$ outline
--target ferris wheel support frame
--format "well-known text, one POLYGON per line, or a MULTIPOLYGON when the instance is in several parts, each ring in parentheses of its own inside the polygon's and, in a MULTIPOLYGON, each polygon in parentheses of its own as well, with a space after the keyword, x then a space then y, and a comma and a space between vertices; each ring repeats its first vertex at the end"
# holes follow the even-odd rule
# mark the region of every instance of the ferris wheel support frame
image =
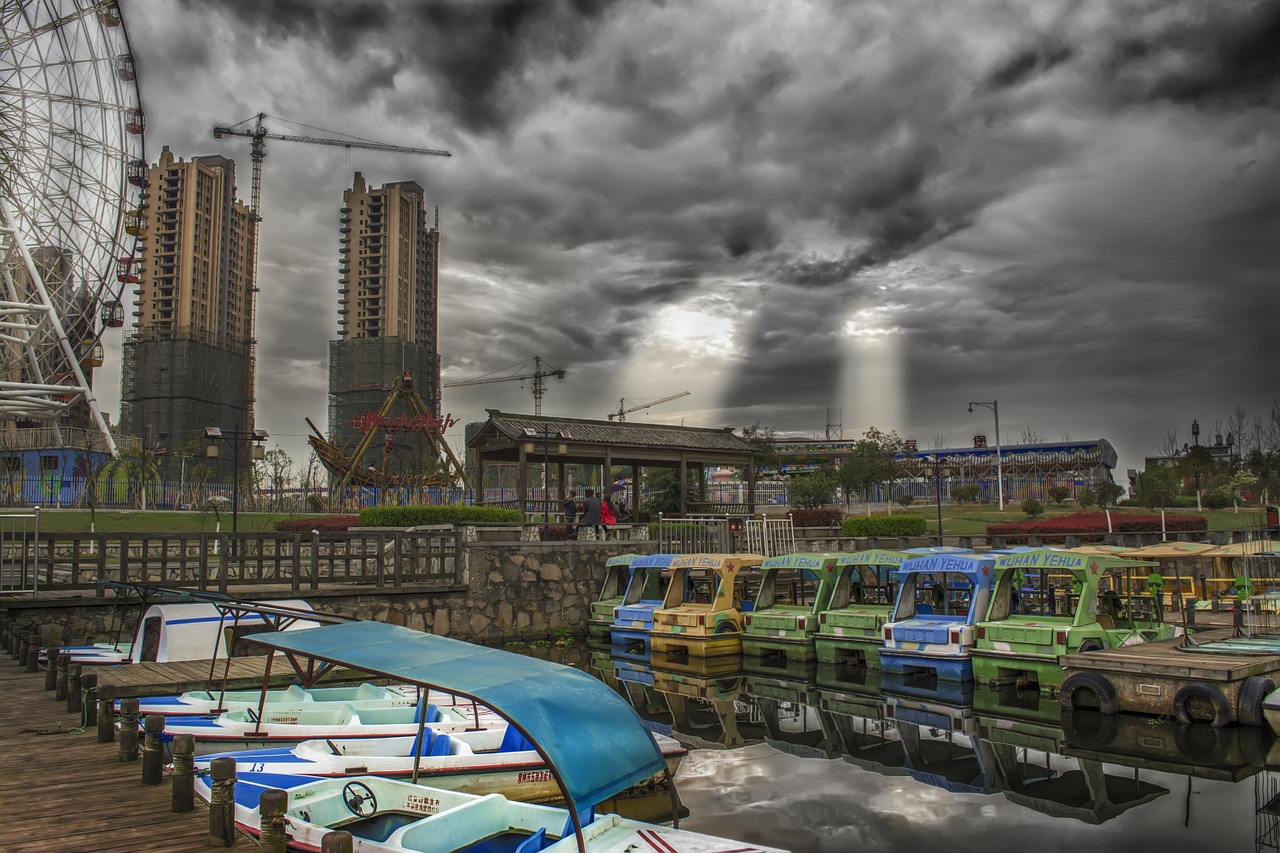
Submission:
MULTIPOLYGON (((21 338, 5 337, 13 342, 24 345, 39 383, 46 381, 31 345, 34 337, 40 335, 46 323, 71 369, 76 385, 34 385, 27 383, 0 382, 0 397, 29 402, 33 417, 36 413, 55 414, 68 408, 79 398, 85 401, 112 457, 117 456, 117 448, 94 395, 30 252, 8 199, 0 193, 0 227, 20 254, 25 270, 41 301, 26 303, 20 302, 0 303, 0 309, 37 317, 35 322, 5 324, 10 328, 16 328, 25 335, 21 338), (71 400, 52 405, 42 394, 70 395, 71 400)), ((6 265, 4 271, 5 284, 12 298, 18 292, 6 265)), ((54 427, 61 442, 61 434, 55 422, 54 427)))

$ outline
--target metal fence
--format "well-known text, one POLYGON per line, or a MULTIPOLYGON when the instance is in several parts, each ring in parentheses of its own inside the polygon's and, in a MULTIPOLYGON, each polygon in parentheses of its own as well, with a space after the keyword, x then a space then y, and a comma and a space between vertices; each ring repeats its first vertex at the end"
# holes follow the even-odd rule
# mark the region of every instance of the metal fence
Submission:
POLYGON ((41 534, 5 540, 7 561, 30 567, 31 590, 102 589, 99 580, 165 584, 226 592, 232 586, 251 584, 282 584, 296 591, 344 584, 398 587, 407 584, 461 584, 465 573, 464 533, 450 525, 408 531, 283 533, 279 532, 154 534, 41 534))
POLYGON ((795 552, 795 538, 791 515, 784 518, 773 518, 749 519, 745 520, 746 552, 767 557, 772 557, 795 552))
POLYGON ((732 542, 731 520, 727 517, 694 517, 668 518, 660 516, 658 523, 659 552, 672 554, 729 553, 733 551, 732 542))
POLYGON ((34 543, 39 535, 39 509, 28 512, 12 512, 0 514, 0 593, 29 593, 33 595, 38 593, 40 577, 39 564, 40 554, 34 543))

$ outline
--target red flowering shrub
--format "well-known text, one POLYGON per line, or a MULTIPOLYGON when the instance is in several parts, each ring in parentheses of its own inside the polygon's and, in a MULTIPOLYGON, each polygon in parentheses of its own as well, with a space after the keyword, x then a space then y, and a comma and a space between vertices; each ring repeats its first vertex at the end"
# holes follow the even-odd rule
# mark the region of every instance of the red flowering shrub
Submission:
POLYGON ((274 529, 280 532, 294 532, 309 533, 314 530, 322 532, 345 532, 351 527, 359 525, 359 517, 355 515, 326 516, 286 519, 275 522, 274 529))
MULTIPOLYGON (((1040 535, 1045 544, 1064 543, 1066 534, 1077 535, 1084 541, 1100 541, 1107 533, 1107 521, 1105 513, 1095 511, 986 525, 987 536, 1003 536, 1008 544, 1025 544, 1027 535, 1040 535)), ((1160 515, 1115 512, 1111 516, 1112 531, 1116 533, 1137 533, 1158 532, 1162 529, 1160 515)), ((1206 518, 1197 516, 1169 515, 1165 521, 1165 530, 1169 532, 1207 532, 1208 523, 1206 518)))
POLYGON ((791 513, 793 527, 835 527, 840 525, 844 517, 843 511, 833 509, 809 508, 793 509, 791 513))

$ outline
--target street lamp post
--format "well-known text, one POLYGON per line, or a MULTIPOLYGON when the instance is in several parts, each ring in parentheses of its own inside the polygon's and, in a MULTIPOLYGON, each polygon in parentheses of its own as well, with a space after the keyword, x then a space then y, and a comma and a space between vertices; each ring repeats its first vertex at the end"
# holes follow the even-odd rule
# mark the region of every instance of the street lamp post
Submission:
POLYGON ((941 455, 935 454, 932 459, 934 467, 936 497, 938 544, 939 548, 944 545, 943 538, 943 526, 941 500, 941 455))
POLYGON ((205 427, 205 436, 209 443, 206 449, 206 458, 217 459, 219 454, 215 441, 229 441, 233 448, 233 509, 232 532, 238 532, 238 522, 240 454, 241 445, 247 440, 254 442, 251 452, 252 459, 259 460, 265 457, 265 451, 261 443, 270 436, 263 430, 242 431, 238 430, 224 430, 218 427, 205 427))
POLYGON ((998 401, 973 401, 968 404, 968 411, 972 413, 975 405, 991 409, 994 413, 996 438, 998 492, 999 508, 1002 512, 1004 508, 1003 487, 1003 476, 998 407, 998 401))

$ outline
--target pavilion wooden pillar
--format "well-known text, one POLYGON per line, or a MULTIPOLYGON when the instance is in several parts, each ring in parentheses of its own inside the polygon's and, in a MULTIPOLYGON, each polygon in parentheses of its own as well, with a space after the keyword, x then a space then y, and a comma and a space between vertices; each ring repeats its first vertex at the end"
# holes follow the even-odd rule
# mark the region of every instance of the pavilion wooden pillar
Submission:
POLYGON ((604 452, 604 467, 602 477, 602 493, 599 497, 604 501, 612 500, 612 445, 606 445, 604 452))
POLYGON ((473 503, 476 505, 485 505, 484 470, 484 453, 477 448, 476 457, 476 482, 473 486, 473 503))
POLYGON ((754 457, 748 461, 746 468, 747 480, 747 494, 748 514, 754 515, 756 507, 755 487, 756 481, 756 469, 754 457))
POLYGON ((705 504, 707 501, 707 487, 705 470, 706 466, 704 462, 697 462, 696 467, 698 475, 698 498, 699 502, 705 504))
POLYGON ((567 491, 565 485, 565 464, 563 457, 558 460, 557 469, 557 475, 559 495, 559 500, 562 507, 567 495, 567 491))
POLYGON ((688 464, 687 452, 681 450, 679 462, 679 480, 680 512, 682 516, 687 516, 688 512, 687 490, 688 464))
POLYGON ((528 468, 524 442, 521 442, 518 446, 518 467, 517 490, 518 510, 523 514, 527 508, 528 486, 528 468))

